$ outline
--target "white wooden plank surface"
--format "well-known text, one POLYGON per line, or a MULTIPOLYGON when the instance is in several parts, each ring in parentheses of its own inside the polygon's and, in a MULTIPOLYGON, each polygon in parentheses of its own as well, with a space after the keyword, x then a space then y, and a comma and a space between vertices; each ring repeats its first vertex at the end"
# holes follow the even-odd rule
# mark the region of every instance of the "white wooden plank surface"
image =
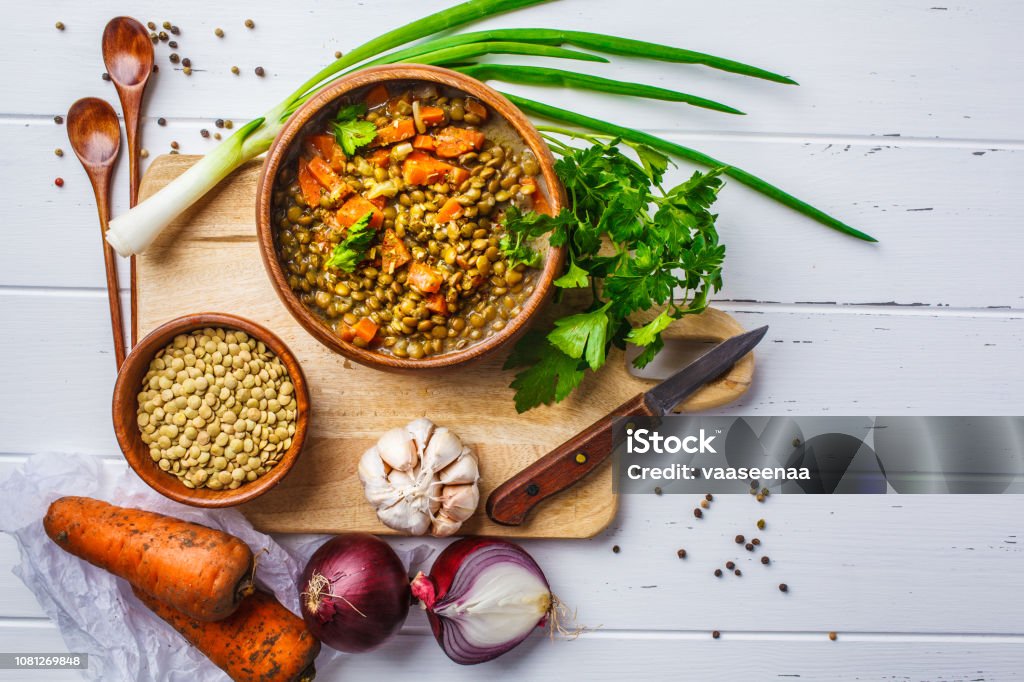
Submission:
MULTIPOLYGON (((582 65, 589 72, 679 88, 737 105, 751 115, 732 118, 675 105, 644 104, 533 89, 539 98, 656 131, 756 172, 883 239, 877 247, 854 243, 732 184, 720 198, 721 230, 730 251, 721 305, 748 326, 770 323, 772 330, 759 352, 758 380, 732 414, 1021 414, 1024 404, 1020 351, 1024 337, 1024 246, 1017 198, 1024 173, 1024 92, 1018 86, 1024 63, 1024 7, 1012 0, 942 3, 931 0, 793 0, 772 4, 744 0, 704 3, 644 0, 626 13, 616 0, 560 0, 491 21, 491 26, 536 25, 614 32, 718 53, 796 76, 800 89, 756 82, 691 66, 582 65)), ((746 497, 719 496, 712 513, 696 524, 685 496, 624 498, 616 523, 593 541, 529 543, 562 598, 579 608, 580 622, 603 627, 575 642, 532 642, 490 666, 469 669, 447 664, 416 613, 399 637, 376 654, 349 658, 320 679, 383 677, 533 679, 777 679, 1018 680, 1024 667, 1024 549, 1020 497, 775 497, 763 508, 746 497), (762 535, 773 565, 751 565, 742 578, 716 581, 709 572, 735 549, 731 537, 761 515, 770 523, 762 535), (773 587, 783 579, 793 588, 784 596, 773 587), (674 556, 680 546, 691 552, 685 563, 674 556)), ((0 22, 0 143, 9 157, 1 166, 7 246, 0 254, 0 368, 8 399, 0 411, 0 477, 31 451, 93 453, 120 467, 107 408, 113 373, 95 216, 86 181, 60 128, 49 120, 81 95, 115 96, 100 78, 99 34, 106 19, 127 9, 109 0, 85 3, 23 3, 12 20, 0 22)), ((155 155, 177 139, 185 152, 202 152, 212 145, 197 133, 218 117, 246 118, 260 112, 356 39, 446 5, 447 0, 269 4, 230 8, 183 0, 171 8, 149 0, 131 5, 136 17, 180 24, 180 53, 196 63, 191 79, 169 68, 166 45, 158 47, 160 70, 148 102, 143 144, 155 155), (251 75, 257 63, 268 69, 267 79, 251 75), (227 73, 232 62, 244 68, 240 78, 227 73), (222 42, 212 35, 215 25, 228 31, 222 42), (254 32, 241 27, 248 16, 258 23, 254 32)), ((62 651, 56 630, 9 569, 18 561, 12 539, 0 536, 0 651, 62 651)), ((76 679, 50 672, 31 677, 0 671, 0 679, 76 679)), ((114 192, 117 211, 126 205, 123 168, 114 192)))

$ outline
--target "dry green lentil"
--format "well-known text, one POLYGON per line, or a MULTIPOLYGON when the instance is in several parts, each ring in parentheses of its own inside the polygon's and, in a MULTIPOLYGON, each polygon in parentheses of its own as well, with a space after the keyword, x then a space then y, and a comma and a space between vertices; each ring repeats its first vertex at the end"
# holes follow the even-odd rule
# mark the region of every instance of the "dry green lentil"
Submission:
POLYGON ((295 432, 296 406, 292 398, 294 386, 283 363, 261 342, 240 331, 220 328, 207 328, 178 336, 152 359, 138 396, 137 422, 143 442, 149 446, 152 460, 163 470, 174 475, 188 488, 233 489, 259 478, 275 466, 286 451, 295 432), (271 437, 255 441, 271 427, 275 428, 271 437))

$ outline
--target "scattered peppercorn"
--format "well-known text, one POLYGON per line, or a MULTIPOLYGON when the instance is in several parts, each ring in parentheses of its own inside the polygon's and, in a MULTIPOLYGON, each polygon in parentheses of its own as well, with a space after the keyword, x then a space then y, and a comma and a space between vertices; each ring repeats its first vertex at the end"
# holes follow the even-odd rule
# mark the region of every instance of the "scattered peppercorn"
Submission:
POLYGON ((190 58, 185 58, 181 59, 182 66, 185 67, 191 67, 192 64, 190 58))
POLYGON ((151 30, 155 30, 156 26, 154 22, 150 21, 148 22, 147 23, 147 27, 151 30))
POLYGON ((230 67, 231 74, 232 73, 237 75, 241 72, 240 71, 239 67, 235 66, 230 67))
POLYGON ((217 29, 216 27, 214 32, 217 37, 220 38, 224 37, 224 32, 222 28, 218 27, 217 29))
POLYGON ((63 187, 64 183, 64 181, 62 177, 56 177, 54 181, 54 184, 58 187, 63 187))
POLYGON ((693 511, 694 516, 699 519, 702 518, 703 514, 700 508, 695 508, 693 511))
POLYGON ((763 530, 765 528, 766 524, 765 520, 762 518, 757 521, 756 525, 759 530, 763 530))
POLYGON ((162 126, 166 126, 167 122, 165 118, 161 117, 157 119, 157 121, 158 125, 162 126))
POLYGON ((180 34, 180 30, 178 26, 174 25, 172 25, 169 30, 170 30, 171 34, 175 35, 179 35, 180 34))
POLYGON ((759 480, 755 479, 750 482, 750 487, 756 489, 759 485, 759 480))
POLYGON ((262 66, 258 66, 254 69, 255 73, 258 77, 262 77, 265 75, 265 71, 263 67, 262 66))
POLYGON ((700 503, 700 507, 704 509, 708 509, 709 508, 709 504, 707 500, 701 500, 700 503))
POLYGON ((60 31, 61 31, 65 30, 65 24, 61 21, 57 21, 55 24, 55 28, 60 31))
POLYGON ((149 153, 148 149, 144 148, 143 147, 140 151, 140 157, 143 158, 148 158, 149 154, 149 153))
POLYGON ((108 73, 106 72, 101 73, 101 78, 105 81, 110 81, 111 79, 108 73))
POLYGON ((179 149, 180 145, 177 141, 171 141, 170 145, 172 149, 179 149))
POLYGON ((762 488, 761 493, 762 495, 766 496, 770 495, 770 490, 767 488, 762 488))
POLYGON ((801 439, 797 438, 793 438, 792 443, 793 447, 798 447, 802 444, 801 439))
POLYGON ((736 535, 735 540, 736 544, 742 544, 746 541, 743 535, 736 535))
POLYGON ((757 538, 753 538, 751 541, 751 543, 755 546, 757 546, 761 544, 759 539, 757 538))
POLYGON ((727 569, 732 570, 735 568, 735 563, 732 561, 727 561, 725 565, 727 569))
POLYGON ((53 119, 55 124, 59 125, 63 124, 64 120, 63 116, 59 115, 55 115, 53 119))
POLYGON ((159 71, 159 67, 158 65, 154 63, 153 68, 153 73, 157 73, 159 71))
POLYGON ((62 149, 58 147, 54 151, 55 155, 59 157, 63 157, 64 153, 62 149))
POLYGON ((177 49, 178 45, 177 41, 172 40, 168 42, 168 47, 172 49, 177 49))
POLYGON ((681 548, 677 552, 677 557, 681 559, 685 559, 687 555, 687 554, 686 550, 681 548))
POLYGON ((155 44, 159 42, 159 37, 157 33, 156 32, 152 32, 151 31, 150 36, 151 41, 155 44))
POLYGON ((200 130, 200 135, 204 138, 209 138, 210 136, 210 132, 206 129, 205 128, 200 130))
POLYGON ((244 23, 245 27, 251 29, 255 28, 255 22, 251 19, 246 19, 244 23))
POLYGON ((720 632, 716 630, 712 632, 712 637, 715 639, 719 639, 720 637, 720 632))
POLYGON ((335 51, 334 55, 336 59, 340 59, 343 55, 344 54, 340 51, 335 51))
POLYGON ((737 576, 741 576, 742 574, 741 570, 738 568, 734 570, 734 574, 737 576))
POLYGON ((223 128, 224 126, 224 119, 216 119, 214 123, 214 125, 218 128, 223 128))
POLYGON ((176 53, 170 53, 169 58, 170 62, 176 64, 180 62, 180 58, 178 54, 176 53))
POLYGON ((183 68, 183 72, 186 76, 190 76, 192 73, 192 68, 187 66, 183 68))
POLYGON ((713 499, 714 499, 712 494, 709 493, 705 495, 705 499, 709 502, 713 501, 713 499))
POLYGON ((225 121, 225 128, 230 129, 234 128, 233 127, 233 121, 229 119, 225 121))
POLYGON ((779 590, 782 592, 788 592, 788 585, 784 583, 779 584, 779 590))
POLYGON ((765 499, 764 495, 760 493, 756 495, 756 500, 763 503, 765 499))
POLYGON ((661 487, 657 486, 654 489, 654 494, 661 496, 663 491, 662 491, 661 487))
POLYGON ((717 577, 721 577, 723 574, 722 570, 720 569, 715 569, 714 574, 717 577))
POLYGON ((620 546, 616 545, 615 544, 612 548, 613 553, 620 553, 621 549, 620 546))
POLYGON ((165 42, 169 40, 169 37, 167 33, 163 31, 162 31, 158 33, 158 39, 161 41, 165 42))
POLYGON ((837 633, 833 631, 832 631, 828 633, 828 638, 832 641, 836 641, 837 637, 837 633))
POLYGON ((171 27, 171 23, 168 21, 164 21, 162 24, 162 28, 166 29, 170 29, 171 27))
POLYGON ((770 558, 766 555, 761 557, 761 563, 767 566, 770 562, 770 558))
POLYGON ((753 551, 754 549, 754 545, 751 543, 746 543, 745 548, 748 551, 753 551))
POLYGON ((222 138, 221 134, 217 132, 215 132, 213 136, 215 140, 221 140, 222 138))

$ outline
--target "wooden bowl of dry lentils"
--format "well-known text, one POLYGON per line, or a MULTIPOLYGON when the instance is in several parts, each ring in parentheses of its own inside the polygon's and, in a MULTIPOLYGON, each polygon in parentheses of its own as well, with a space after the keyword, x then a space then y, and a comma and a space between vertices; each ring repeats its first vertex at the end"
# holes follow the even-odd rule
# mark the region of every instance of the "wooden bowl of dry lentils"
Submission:
POLYGON ((218 507, 234 505, 254 499, 280 482, 300 455, 308 427, 309 397, 303 372, 287 346, 270 331, 246 319, 223 313, 203 313, 176 318, 151 332, 130 353, 118 375, 113 398, 113 420, 116 437, 129 464, 147 484, 171 499, 198 507, 218 507))
POLYGON ((386 370, 411 371, 447 368, 489 355, 518 337, 548 296, 563 259, 563 249, 550 247, 545 238, 516 251, 507 242, 503 224, 511 211, 557 214, 565 203, 550 151, 528 119, 503 96, 475 79, 439 67, 407 65, 370 68, 345 77, 300 107, 285 125, 268 152, 258 186, 257 223, 262 258, 279 297, 296 320, 324 345, 362 364, 386 370))

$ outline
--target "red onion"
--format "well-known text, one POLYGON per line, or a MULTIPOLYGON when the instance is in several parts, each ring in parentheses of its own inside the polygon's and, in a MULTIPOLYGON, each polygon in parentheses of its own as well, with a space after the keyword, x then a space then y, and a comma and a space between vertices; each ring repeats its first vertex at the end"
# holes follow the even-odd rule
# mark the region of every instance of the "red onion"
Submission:
POLYGON ((373 535, 362 533, 342 534, 328 541, 313 554, 304 571, 300 582, 302 615, 311 633, 327 645, 344 652, 355 653, 371 650, 387 640, 402 624, 407 616, 410 600, 408 576, 402 562, 388 544, 373 535))
POLYGON ((412 582, 412 592, 421 602, 426 611, 435 637, 449 658, 462 665, 476 664, 496 658, 517 646, 536 628, 546 624, 557 603, 540 568, 529 554, 518 546, 502 540, 470 537, 451 544, 440 554, 432 567, 430 577, 420 572, 412 582))

